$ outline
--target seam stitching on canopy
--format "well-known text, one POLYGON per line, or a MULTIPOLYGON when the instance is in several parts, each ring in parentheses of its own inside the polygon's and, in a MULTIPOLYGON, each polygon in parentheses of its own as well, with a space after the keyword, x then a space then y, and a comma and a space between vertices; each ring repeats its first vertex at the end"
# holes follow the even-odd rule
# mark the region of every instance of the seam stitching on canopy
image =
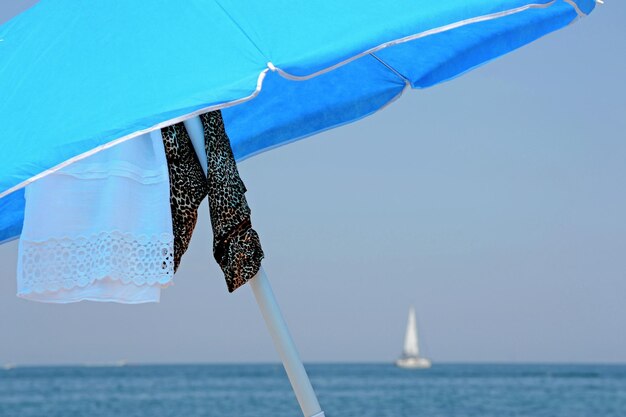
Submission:
MULTIPOLYGON (((99 146, 65 161, 36 175, 35 175, 0 193, 0 199, 24 187, 33 182, 59 170, 71 164, 130 139, 163 127, 169 126, 210 111, 231 107, 253 99, 260 93, 264 79, 270 68, 266 68, 259 74, 255 91, 245 97, 228 102, 209 106, 184 115, 157 124, 151 127, 137 131, 99 146)), ((287 79, 295 81, 304 81, 331 71, 364 56, 378 51, 388 47, 447 31, 471 24, 482 22, 508 16, 531 9, 542 8, 548 8, 561 0, 552 0, 546 3, 534 3, 516 8, 463 20, 402 38, 386 42, 324 69, 305 76, 297 76, 289 74, 277 67, 271 69, 287 79)), ((573 7, 579 16, 585 16, 573 0, 562 0, 573 7)), ((258 47, 241 28, 237 25, 242 32, 254 45, 258 50, 258 47)), ((384 106, 379 111, 401 96, 406 86, 401 93, 384 106)), ((232 20, 227 11, 216 1, 228 16, 232 20)), ((245 159, 261 152, 256 152, 245 157, 245 159)), ((286 144, 293 141, 288 141, 280 144, 286 144)), ((270 147, 263 150, 268 150, 275 147, 270 147)))
POLYGON ((266 58, 268 58, 261 49, 256 43, 241 26, 231 15, 228 11, 218 0, 214 0, 218 7, 220 7, 224 13, 233 24, 248 40, 257 50, 260 54, 266 58))

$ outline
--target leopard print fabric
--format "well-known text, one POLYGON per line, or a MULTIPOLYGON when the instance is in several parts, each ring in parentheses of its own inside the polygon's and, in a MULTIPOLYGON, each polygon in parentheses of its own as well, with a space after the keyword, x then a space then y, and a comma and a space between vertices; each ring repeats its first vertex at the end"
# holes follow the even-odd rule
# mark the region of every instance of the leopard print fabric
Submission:
POLYGON ((194 149, 190 138, 183 123, 180 123, 161 129, 168 166, 170 185, 170 203, 172 215, 174 242, 174 267, 176 272, 182 257, 188 248, 197 220, 197 211, 200 204, 207 194, 206 181, 205 175, 194 149))
POLYGON ((207 180, 209 207, 214 237, 213 248, 215 258, 224 273, 229 292, 233 291, 244 284, 259 271, 264 254, 260 242, 259 236, 251 226, 250 215, 250 210, 245 197, 246 188, 239 175, 235 160, 225 128, 221 112, 216 111, 200 115, 204 130, 205 141, 208 163, 208 176, 207 180))
POLYGON ((181 257, 188 247, 197 219, 197 209, 207 193, 209 198, 209 209, 214 238, 213 245, 214 256, 224 273, 228 290, 232 292, 244 284, 258 272, 264 256, 258 234, 251 228, 250 211, 245 196, 246 188, 239 175, 220 110, 199 116, 203 126, 208 164, 208 178, 204 174, 183 123, 170 126, 162 130, 170 176, 170 199, 175 239, 174 244, 175 269, 179 265, 181 257))

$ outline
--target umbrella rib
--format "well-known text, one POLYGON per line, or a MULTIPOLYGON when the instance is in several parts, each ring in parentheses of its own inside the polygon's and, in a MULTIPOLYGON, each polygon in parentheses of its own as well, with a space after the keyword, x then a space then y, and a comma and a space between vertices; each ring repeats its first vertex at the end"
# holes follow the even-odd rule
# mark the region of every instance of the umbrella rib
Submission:
POLYGON ((404 83, 409 84, 410 84, 410 82, 408 78, 407 78, 389 64, 373 53, 369 54, 371 56, 392 72, 399 78, 403 80, 404 83))

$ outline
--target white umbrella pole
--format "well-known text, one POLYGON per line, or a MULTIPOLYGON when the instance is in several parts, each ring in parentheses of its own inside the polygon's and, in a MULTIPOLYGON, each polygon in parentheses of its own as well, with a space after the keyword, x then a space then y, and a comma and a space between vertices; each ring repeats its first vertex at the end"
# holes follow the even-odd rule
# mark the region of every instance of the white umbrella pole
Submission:
MULTIPOLYGON (((305 417, 325 417, 323 413, 304 367, 300 359, 294 343, 278 305, 264 270, 261 268, 257 274, 250 280, 250 284, 273 341, 282 361, 300 406, 305 417)), ((206 175, 207 175, 207 156, 205 150, 205 141, 202 121, 196 116, 184 121, 185 127, 190 137, 192 144, 206 175)))
POLYGON ((256 274, 249 282, 276 348, 280 356, 300 406, 305 417, 324 417, 324 413, 321 409, 317 398, 288 329, 263 268, 256 274))

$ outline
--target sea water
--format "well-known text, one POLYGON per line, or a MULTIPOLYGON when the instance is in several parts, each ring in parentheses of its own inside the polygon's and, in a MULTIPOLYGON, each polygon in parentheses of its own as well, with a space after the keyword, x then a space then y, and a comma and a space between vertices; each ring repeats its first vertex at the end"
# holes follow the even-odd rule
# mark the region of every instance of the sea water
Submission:
MULTIPOLYGON (((488 365, 436 364, 429 370, 409 370, 399 369, 390 364, 310 364, 307 368, 327 417, 416 417, 420 416, 499 417, 508 416, 561 417, 626 417, 626 365, 488 365)), ((279 364, 232 365, 176 365, 105 367, 20 367, 0 371, 0 417, 123 417, 270 416, 275 417, 302 416, 283 369, 279 364)))

